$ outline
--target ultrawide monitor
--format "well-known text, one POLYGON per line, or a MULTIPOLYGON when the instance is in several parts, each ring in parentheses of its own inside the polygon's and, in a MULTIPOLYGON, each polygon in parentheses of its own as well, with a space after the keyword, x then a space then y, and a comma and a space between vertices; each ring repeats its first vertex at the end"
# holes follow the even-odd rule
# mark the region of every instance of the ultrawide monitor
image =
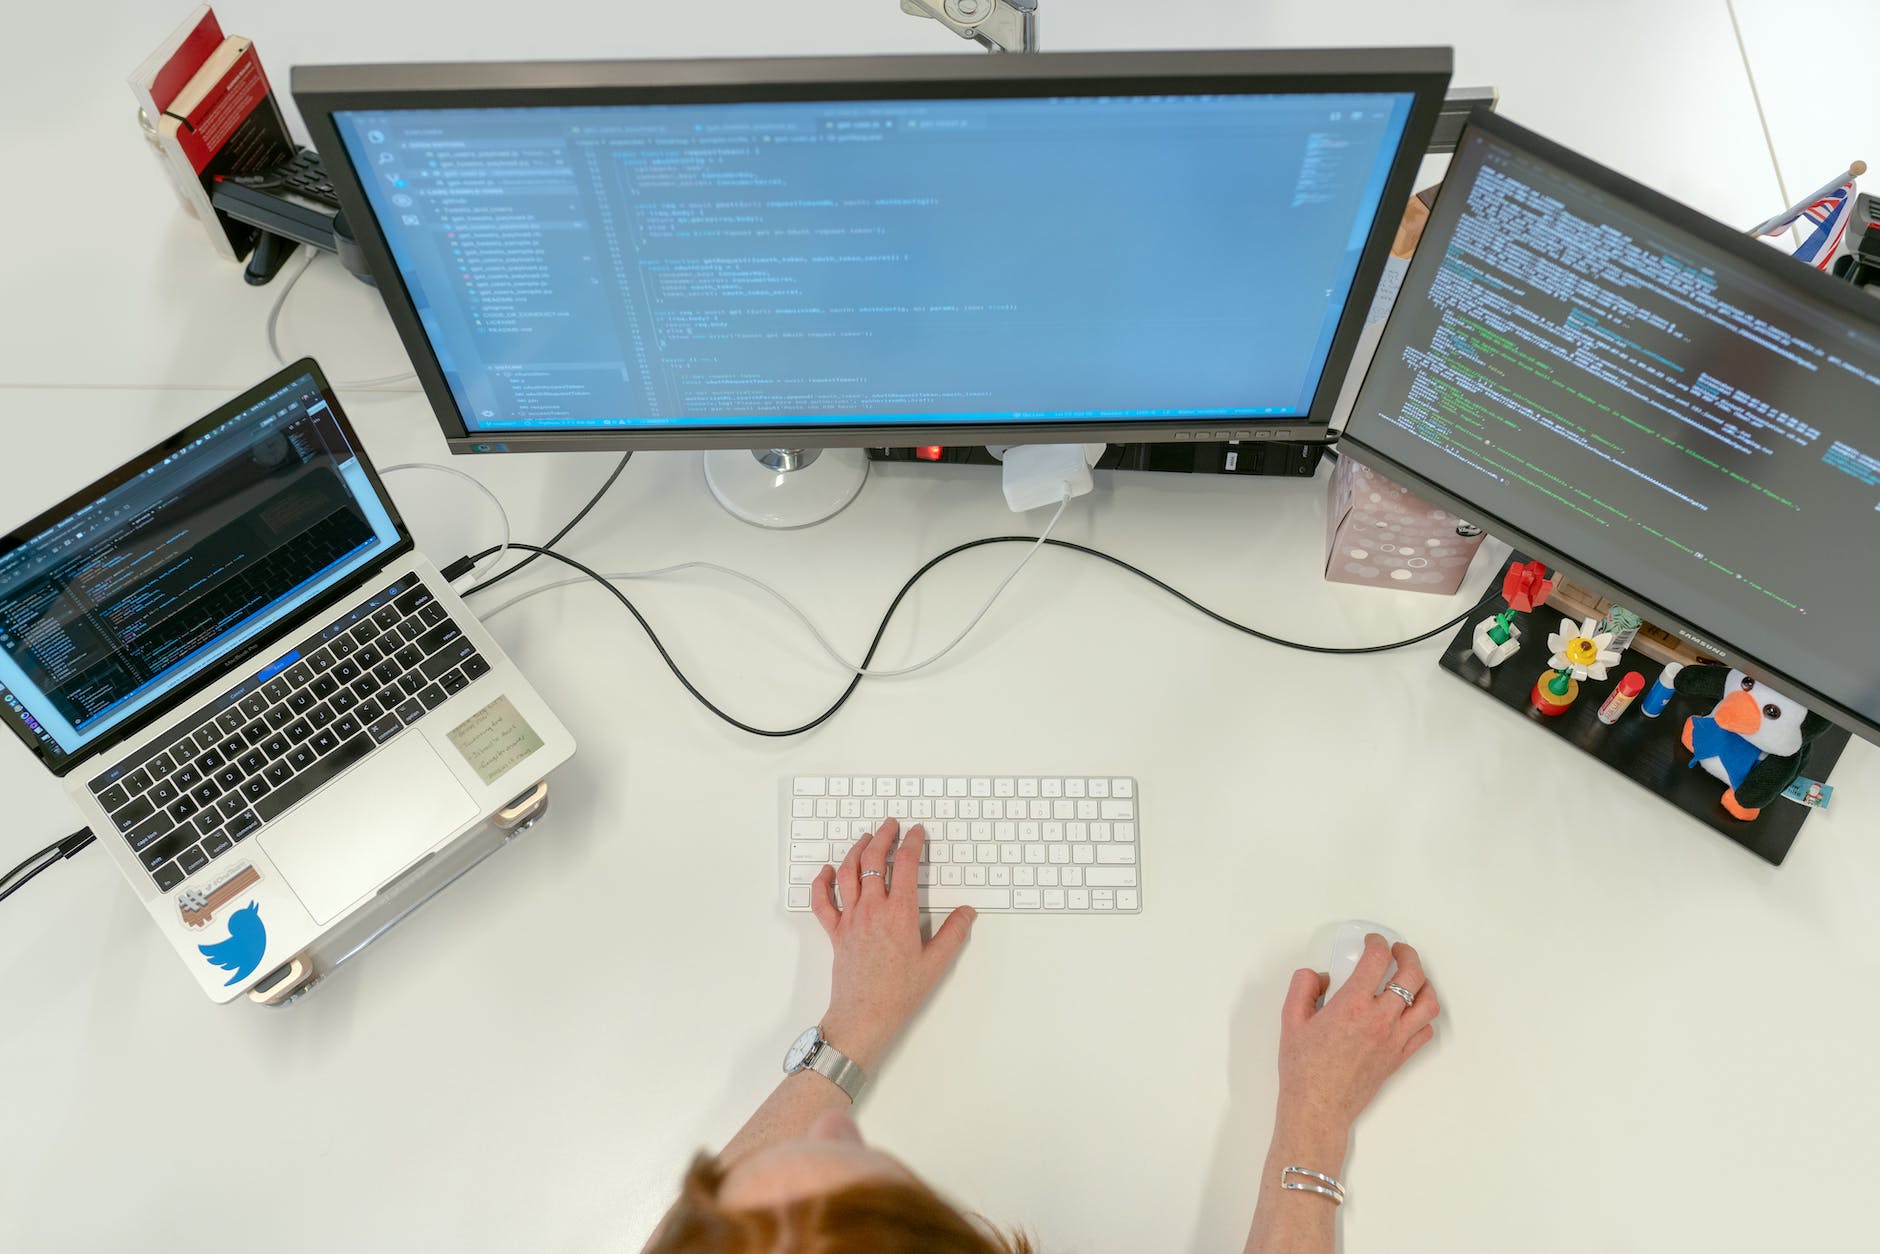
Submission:
POLYGON ((454 451, 1321 438, 1450 75, 1445 48, 661 62, 296 67, 292 87, 424 387, 454 451))
POLYGON ((1556 563, 1708 653, 1758 676, 1871 739, 1880 739, 1880 669, 1870 633, 1880 525, 1880 306, 1857 290, 1505 120, 1479 113, 1465 132, 1348 422, 1343 447, 1515 544, 1556 563))

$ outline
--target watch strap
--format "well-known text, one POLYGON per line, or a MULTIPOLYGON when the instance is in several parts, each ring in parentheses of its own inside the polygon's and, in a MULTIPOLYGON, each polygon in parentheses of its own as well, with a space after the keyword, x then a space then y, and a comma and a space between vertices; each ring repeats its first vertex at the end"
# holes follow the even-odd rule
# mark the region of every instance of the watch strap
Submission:
POLYGON ((852 1103, 858 1098, 867 1078, 863 1068, 825 1040, 820 1040, 807 1066, 829 1080, 843 1090, 852 1103))

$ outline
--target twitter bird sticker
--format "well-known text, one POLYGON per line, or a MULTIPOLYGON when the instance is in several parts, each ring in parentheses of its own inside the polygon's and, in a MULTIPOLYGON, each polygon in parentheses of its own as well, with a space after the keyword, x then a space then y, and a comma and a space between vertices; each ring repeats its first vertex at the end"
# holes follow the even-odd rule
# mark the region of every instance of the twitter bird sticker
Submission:
POLYGON ((235 973, 225 983, 225 987, 232 986, 250 977, 260 964, 267 944, 266 929, 260 918, 257 904, 252 901, 229 917, 229 938, 216 943, 197 946, 212 965, 235 973))

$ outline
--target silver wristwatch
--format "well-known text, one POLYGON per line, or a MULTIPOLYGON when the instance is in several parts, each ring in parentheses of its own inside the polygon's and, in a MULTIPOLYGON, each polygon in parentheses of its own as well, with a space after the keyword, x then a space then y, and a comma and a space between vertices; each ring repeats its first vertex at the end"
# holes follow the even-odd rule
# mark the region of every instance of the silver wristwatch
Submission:
POLYGON ((787 1074, 809 1069, 823 1076, 842 1089, 852 1102, 856 1100, 866 1081, 866 1074, 863 1068, 834 1047, 824 1038, 819 1024, 807 1029, 791 1044, 784 1060, 783 1069, 787 1074))

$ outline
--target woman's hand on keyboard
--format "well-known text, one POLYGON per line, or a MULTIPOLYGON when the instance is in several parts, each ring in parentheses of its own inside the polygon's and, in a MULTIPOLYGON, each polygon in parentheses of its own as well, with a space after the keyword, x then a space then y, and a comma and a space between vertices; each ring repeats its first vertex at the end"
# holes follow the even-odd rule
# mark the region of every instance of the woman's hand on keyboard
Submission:
POLYGON ((825 867, 811 886, 811 909, 831 940, 834 952, 830 1005, 820 1024, 829 1042, 870 1072, 955 959, 970 931, 976 913, 967 905, 954 909, 926 943, 922 943, 915 871, 924 848, 925 830, 916 823, 895 850, 900 824, 888 817, 873 834, 857 842, 838 868, 825 867), (906 873, 889 878, 886 864, 890 853, 906 873))

